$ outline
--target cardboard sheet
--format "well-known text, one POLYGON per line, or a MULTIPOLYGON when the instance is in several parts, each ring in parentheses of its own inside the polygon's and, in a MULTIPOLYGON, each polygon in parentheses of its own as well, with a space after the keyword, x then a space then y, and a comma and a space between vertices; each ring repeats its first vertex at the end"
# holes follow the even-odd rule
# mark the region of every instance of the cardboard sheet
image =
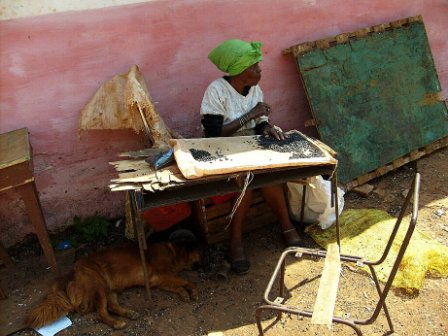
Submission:
POLYGON ((270 138, 265 138, 261 136, 249 136, 216 138, 172 139, 170 143, 174 150, 174 154, 178 167, 186 179, 193 179, 213 175, 253 170, 294 166, 309 166, 325 164, 333 164, 337 162, 323 146, 299 132, 294 130, 286 133, 288 138, 284 141, 280 141, 270 138))

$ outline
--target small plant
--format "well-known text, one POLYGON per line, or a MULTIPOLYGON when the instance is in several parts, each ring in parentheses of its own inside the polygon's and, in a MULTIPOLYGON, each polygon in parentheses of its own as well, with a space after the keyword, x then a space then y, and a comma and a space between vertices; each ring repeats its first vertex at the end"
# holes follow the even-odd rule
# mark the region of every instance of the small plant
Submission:
POLYGON ((80 241, 87 242, 91 242, 97 239, 108 236, 109 230, 109 222, 105 218, 98 216, 93 216, 82 219, 76 215, 74 218, 74 232, 76 236, 78 236, 80 241))

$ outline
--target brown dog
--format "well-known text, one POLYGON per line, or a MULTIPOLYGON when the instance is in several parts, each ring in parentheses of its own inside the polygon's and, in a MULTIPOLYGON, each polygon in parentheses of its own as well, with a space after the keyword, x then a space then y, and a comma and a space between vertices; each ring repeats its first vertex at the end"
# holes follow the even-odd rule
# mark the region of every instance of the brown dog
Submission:
MULTIPOLYGON (((76 311, 81 314, 97 311, 99 319, 113 328, 118 329, 126 327, 126 322, 110 315, 109 311, 117 315, 132 319, 138 318, 138 313, 132 310, 120 306, 117 299, 117 294, 127 288, 138 286, 144 286, 144 276, 138 247, 133 245, 114 248, 109 248, 81 258, 76 262, 72 271, 56 280, 43 302, 33 309, 27 317, 27 325, 33 328, 37 328, 51 323, 70 312, 76 311)), ((180 278, 177 274, 183 269, 188 269, 194 264, 200 262, 200 255, 190 242, 177 242, 175 243, 157 243, 149 245, 146 255, 146 261, 149 278, 150 286, 178 293, 182 300, 198 299, 198 292, 194 284, 187 280, 180 278)))

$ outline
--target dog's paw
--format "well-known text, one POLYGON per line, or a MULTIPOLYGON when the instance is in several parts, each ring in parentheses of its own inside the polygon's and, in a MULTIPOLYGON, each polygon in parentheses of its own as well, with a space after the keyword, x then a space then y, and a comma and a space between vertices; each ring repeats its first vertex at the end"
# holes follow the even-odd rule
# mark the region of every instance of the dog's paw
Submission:
POLYGON ((127 324, 126 323, 125 321, 121 320, 116 320, 113 324, 112 328, 113 327, 115 329, 121 329, 125 328, 127 324))
POLYGON ((134 320, 138 319, 140 315, 139 314, 138 312, 132 310, 128 310, 127 314, 126 312, 126 317, 132 320, 134 320))

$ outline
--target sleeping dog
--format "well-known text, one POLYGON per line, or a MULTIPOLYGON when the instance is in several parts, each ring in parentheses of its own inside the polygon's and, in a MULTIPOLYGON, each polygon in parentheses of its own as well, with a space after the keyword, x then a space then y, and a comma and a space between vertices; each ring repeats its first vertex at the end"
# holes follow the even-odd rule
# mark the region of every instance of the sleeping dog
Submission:
MULTIPOLYGON (((96 311, 99 319, 114 329, 120 329, 126 327, 126 322, 110 315, 109 311, 117 315, 131 319, 138 319, 138 312, 120 306, 117 299, 117 294, 128 288, 136 286, 144 286, 144 276, 138 247, 133 244, 102 250, 81 258, 75 263, 72 271, 57 279, 53 284, 49 292, 41 303, 31 311, 27 318, 27 326, 37 328, 48 324, 71 312, 83 314, 96 311)), ((150 244, 146 253, 146 263, 150 286, 178 293, 181 299, 185 301, 198 298, 198 290, 193 283, 178 276, 179 272, 184 269, 190 269, 196 263, 200 263, 200 253, 192 242, 181 241, 150 244)))

